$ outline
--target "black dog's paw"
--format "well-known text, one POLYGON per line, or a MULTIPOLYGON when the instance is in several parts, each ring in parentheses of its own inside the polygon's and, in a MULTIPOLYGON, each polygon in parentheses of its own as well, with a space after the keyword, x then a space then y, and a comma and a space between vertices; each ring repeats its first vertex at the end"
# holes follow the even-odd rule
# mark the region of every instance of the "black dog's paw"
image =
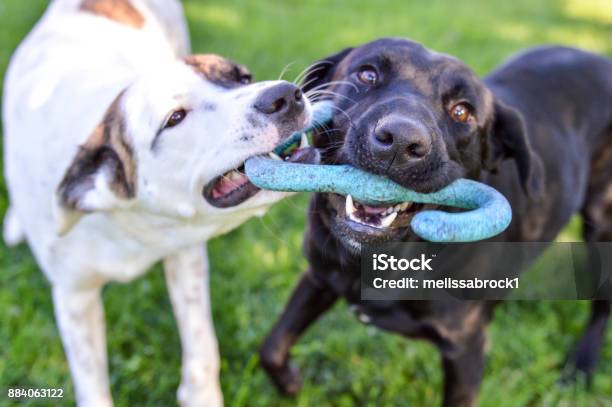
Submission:
POLYGON ((299 368, 290 361, 285 361, 279 362, 274 360, 274 358, 264 357, 262 356, 259 362, 277 388, 283 395, 290 396, 294 396, 301 390, 303 382, 299 368))
POLYGON ((594 375, 599 357, 599 350, 588 345, 590 344, 581 341, 577 346, 569 358, 563 370, 561 378, 561 383, 565 385, 573 384, 578 385, 584 383, 587 390, 591 388, 594 375))
POLYGON ((299 369, 296 365, 292 363, 287 363, 283 368, 282 374, 276 384, 279 389, 284 395, 291 396, 295 396, 301 389, 303 384, 303 380, 299 369))
POLYGON ((569 386, 573 386, 577 388, 583 388, 588 391, 592 388, 593 373, 588 373, 584 371, 577 369, 573 364, 568 364, 563 370, 560 379, 558 383, 564 387, 569 386))
POLYGON ((584 384, 587 390, 591 389, 594 375, 600 356, 604 338, 606 325, 599 323, 596 319, 596 323, 591 322, 584 335, 579 341, 570 355, 568 359, 561 379, 562 383, 584 384))

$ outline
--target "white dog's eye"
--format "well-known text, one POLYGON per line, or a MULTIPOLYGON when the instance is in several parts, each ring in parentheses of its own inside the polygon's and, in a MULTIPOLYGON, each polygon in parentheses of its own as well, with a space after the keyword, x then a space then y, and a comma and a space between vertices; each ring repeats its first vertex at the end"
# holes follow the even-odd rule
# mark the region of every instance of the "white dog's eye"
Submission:
POLYGON ((240 83, 245 85, 250 84, 252 80, 252 76, 249 74, 242 74, 239 79, 239 81, 240 83))
POLYGON ((174 111, 169 117, 164 125, 164 129, 169 128, 171 128, 181 123, 187 115, 187 111, 185 109, 181 109, 174 111))

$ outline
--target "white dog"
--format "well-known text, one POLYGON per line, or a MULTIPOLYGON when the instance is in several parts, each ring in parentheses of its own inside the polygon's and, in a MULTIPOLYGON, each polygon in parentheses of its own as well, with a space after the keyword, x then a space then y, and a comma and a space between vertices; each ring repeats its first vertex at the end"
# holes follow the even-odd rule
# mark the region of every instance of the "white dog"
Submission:
POLYGON ((291 133, 309 124, 311 107, 296 86, 280 81, 249 84, 250 77, 245 68, 213 55, 190 56, 187 29, 180 2, 173 0, 55 0, 12 58, 6 78, 4 99, 5 173, 12 203, 5 220, 4 236, 7 244, 16 244, 25 238, 52 286, 56 317, 72 374, 78 405, 112 405, 107 369, 104 316, 100 293, 106 281, 131 281, 163 258, 167 282, 182 343, 182 376, 178 394, 181 404, 215 406, 223 404, 218 379, 219 359, 209 303, 207 259, 203 242, 241 224, 253 215, 261 214, 284 194, 258 191, 238 169, 249 156, 268 153, 291 133))

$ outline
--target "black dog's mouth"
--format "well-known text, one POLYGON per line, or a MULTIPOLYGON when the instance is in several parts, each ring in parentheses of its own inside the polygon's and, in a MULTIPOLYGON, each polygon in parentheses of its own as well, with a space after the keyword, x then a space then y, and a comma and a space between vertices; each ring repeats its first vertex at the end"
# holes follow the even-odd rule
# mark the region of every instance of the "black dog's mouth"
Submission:
POLYGON ((349 194, 345 199, 345 216, 349 222, 355 223, 361 226, 365 226, 378 229, 405 227, 409 224, 409 220, 415 212, 419 210, 422 205, 417 203, 410 202, 406 202, 399 204, 373 206, 354 201, 349 194))
POLYGON ((437 205, 424 204, 413 202, 407 202, 390 205, 369 205, 356 201, 352 197, 335 194, 327 194, 327 200, 332 210, 336 214, 332 218, 330 227, 334 235, 346 244, 356 249, 362 244, 377 244, 393 240, 404 240, 410 231, 410 223, 414 216, 421 211, 437 208, 437 205))
POLYGON ((407 202, 395 204, 377 205, 369 205, 354 200, 350 195, 344 196, 334 194, 330 196, 338 216, 350 226, 358 227, 361 231, 365 228, 373 229, 375 231, 383 231, 389 229, 405 228, 409 225, 412 218, 417 212, 423 209, 424 205, 419 203, 411 202, 407 202))
MULTIPOLYGON (((258 193, 261 189, 251 183, 245 173, 244 166, 244 162, 238 168, 232 169, 220 176, 215 178, 206 185, 203 190, 203 195, 207 202, 213 206, 220 208, 227 208, 236 206, 244 202, 258 193)), ((289 147, 280 155, 272 152, 268 153, 269 157, 276 160, 305 163, 317 163, 319 158, 318 152, 310 146, 307 139, 303 137, 299 144, 297 143, 289 147)))

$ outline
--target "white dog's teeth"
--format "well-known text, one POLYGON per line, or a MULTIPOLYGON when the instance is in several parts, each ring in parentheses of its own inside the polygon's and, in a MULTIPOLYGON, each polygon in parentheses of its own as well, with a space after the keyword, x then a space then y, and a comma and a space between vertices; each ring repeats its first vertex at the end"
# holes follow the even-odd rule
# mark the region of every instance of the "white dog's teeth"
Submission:
POLYGON ((243 176, 239 171, 233 170, 228 174, 228 178, 233 181, 238 181, 242 180, 243 176))
POLYGON ((302 133, 301 138, 300 144, 299 148, 305 148, 309 146, 308 138, 307 137, 305 133, 302 133))
POLYGON ((402 203, 400 207, 402 211, 403 211, 409 208, 412 204, 411 202, 406 202, 402 203))
POLYGON ((283 161, 281 157, 275 153, 273 152, 271 152, 267 154, 271 159, 279 161, 283 161))
POLYGON ((347 195, 346 197, 345 206, 345 211, 347 215, 352 216, 353 214, 356 210, 354 206, 353 200, 351 195, 347 195))
POLYGON ((386 228, 388 228, 393 222, 396 218, 397 216, 397 212, 394 212, 382 219, 381 220, 381 227, 386 228))

